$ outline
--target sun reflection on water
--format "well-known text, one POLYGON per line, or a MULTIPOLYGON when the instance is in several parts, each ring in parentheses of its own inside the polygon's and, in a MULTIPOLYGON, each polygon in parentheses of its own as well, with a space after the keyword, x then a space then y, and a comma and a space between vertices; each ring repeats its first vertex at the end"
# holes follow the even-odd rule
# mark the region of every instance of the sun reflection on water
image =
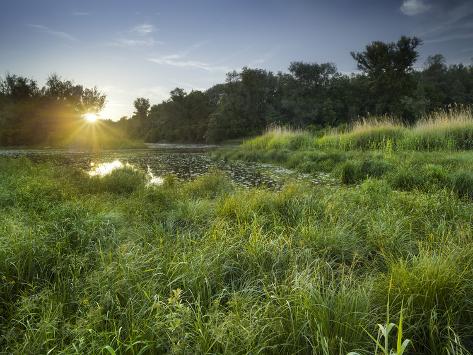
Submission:
MULTIPOLYGON (((97 176, 102 177, 107 175, 118 169, 126 168, 137 169, 131 164, 127 163, 123 163, 118 159, 111 162, 108 162, 96 164, 93 161, 91 164, 91 170, 87 172, 91 176, 97 176)), ((149 166, 147 168, 147 185, 160 185, 164 183, 164 179, 160 176, 155 176, 149 166)))
POLYGON ((164 179, 163 178, 159 176, 155 176, 152 172, 149 166, 147 168, 147 174, 149 179, 148 181, 148 185, 161 185, 164 183, 164 179))
POLYGON ((119 160, 113 160, 115 161, 105 163, 101 163, 97 165, 94 164, 96 163, 91 163, 92 168, 89 172, 90 177, 91 176, 104 176, 109 174, 113 171, 117 169, 123 168, 125 165, 119 160))

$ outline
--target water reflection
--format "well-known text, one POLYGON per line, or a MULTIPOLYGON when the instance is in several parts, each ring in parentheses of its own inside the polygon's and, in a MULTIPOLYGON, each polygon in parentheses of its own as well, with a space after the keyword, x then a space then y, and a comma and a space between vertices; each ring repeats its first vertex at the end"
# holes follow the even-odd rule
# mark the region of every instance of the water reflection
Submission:
MULTIPOLYGON (((133 165, 128 163, 124 163, 117 159, 110 162, 104 162, 100 163, 90 162, 91 170, 87 171, 90 176, 97 176, 102 177, 107 175, 118 169, 129 168, 135 170, 139 170, 133 165)), ((151 169, 148 164, 147 169, 147 175, 146 173, 147 181, 147 185, 160 185, 164 183, 164 179, 160 176, 154 175, 151 169)))
POLYGON ((151 170, 149 166, 147 166, 148 184, 149 185, 160 185, 164 183, 164 179, 163 178, 159 176, 155 176, 151 170))
POLYGON ((96 164, 95 162, 91 162, 91 165, 92 169, 87 173, 91 176, 104 176, 109 174, 113 171, 117 169, 123 168, 125 165, 119 160, 115 160, 111 162, 107 162, 96 164))

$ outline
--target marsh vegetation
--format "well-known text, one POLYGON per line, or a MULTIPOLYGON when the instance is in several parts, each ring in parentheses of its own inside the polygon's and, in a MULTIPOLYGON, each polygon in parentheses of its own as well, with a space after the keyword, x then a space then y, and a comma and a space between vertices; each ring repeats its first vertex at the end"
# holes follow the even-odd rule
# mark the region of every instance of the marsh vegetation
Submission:
POLYGON ((455 134, 458 121, 467 126, 471 117, 454 115, 447 121, 431 121, 412 128, 380 122, 356 126, 353 130, 317 136, 301 131, 274 129, 231 150, 217 150, 213 156, 275 162, 308 173, 326 171, 339 181, 339 186, 287 180, 279 190, 262 186, 246 187, 234 182, 227 173, 215 170, 187 181, 165 176, 161 184, 150 185, 145 171, 123 167, 102 176, 92 176, 83 169, 46 161, 34 162, 27 158, 0 158, 0 183, 0 270, 1 346, 6 352, 111 353, 315 353, 326 354, 354 352, 369 354, 375 352, 379 324, 391 330, 387 338, 390 349, 395 349, 398 335, 409 340, 406 353, 465 354, 472 350, 473 234, 471 217, 473 213, 473 154, 455 149, 465 146, 455 134), (435 145, 435 152, 428 151, 422 131, 437 142, 444 136, 456 144, 435 145), (340 144, 347 141, 366 143, 340 144), (423 139, 411 140, 416 134, 423 139))

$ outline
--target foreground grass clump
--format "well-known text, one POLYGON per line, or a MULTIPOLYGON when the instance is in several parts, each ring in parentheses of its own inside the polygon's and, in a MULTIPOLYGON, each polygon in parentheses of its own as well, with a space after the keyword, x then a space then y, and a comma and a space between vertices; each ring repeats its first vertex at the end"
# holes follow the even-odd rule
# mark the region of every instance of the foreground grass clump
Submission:
MULTIPOLYGON (((225 175, 216 172, 187 183, 166 178, 161 186, 147 186, 143 176, 126 169, 108 178, 91 178, 79 171, 48 165, 37 165, 25 160, 0 159, 0 348, 7 353, 257 353, 374 353, 375 345, 369 334, 377 334, 377 324, 385 324, 387 313, 391 323, 402 324, 403 337, 411 341, 407 352, 436 354, 465 352, 473 349, 473 301, 473 237, 471 219, 473 204, 444 189, 427 193, 417 190, 408 193, 395 191, 386 179, 367 179, 358 188, 344 187, 337 188, 289 183, 280 191, 238 188, 225 175)), ((390 344, 396 344, 397 328, 390 333, 390 344)))

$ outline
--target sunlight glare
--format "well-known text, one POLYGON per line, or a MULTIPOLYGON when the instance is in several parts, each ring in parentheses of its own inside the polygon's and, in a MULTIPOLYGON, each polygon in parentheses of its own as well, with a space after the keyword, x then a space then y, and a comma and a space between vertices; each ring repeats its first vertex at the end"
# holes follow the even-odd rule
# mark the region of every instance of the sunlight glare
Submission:
POLYGON ((95 123, 97 121, 98 117, 98 115, 94 113, 87 113, 83 115, 83 118, 89 123, 95 123))
POLYGON ((89 173, 90 176, 104 176, 109 174, 113 171, 124 167, 124 165, 120 160, 116 160, 111 162, 98 164, 96 167, 95 164, 90 164, 93 168, 89 173))

